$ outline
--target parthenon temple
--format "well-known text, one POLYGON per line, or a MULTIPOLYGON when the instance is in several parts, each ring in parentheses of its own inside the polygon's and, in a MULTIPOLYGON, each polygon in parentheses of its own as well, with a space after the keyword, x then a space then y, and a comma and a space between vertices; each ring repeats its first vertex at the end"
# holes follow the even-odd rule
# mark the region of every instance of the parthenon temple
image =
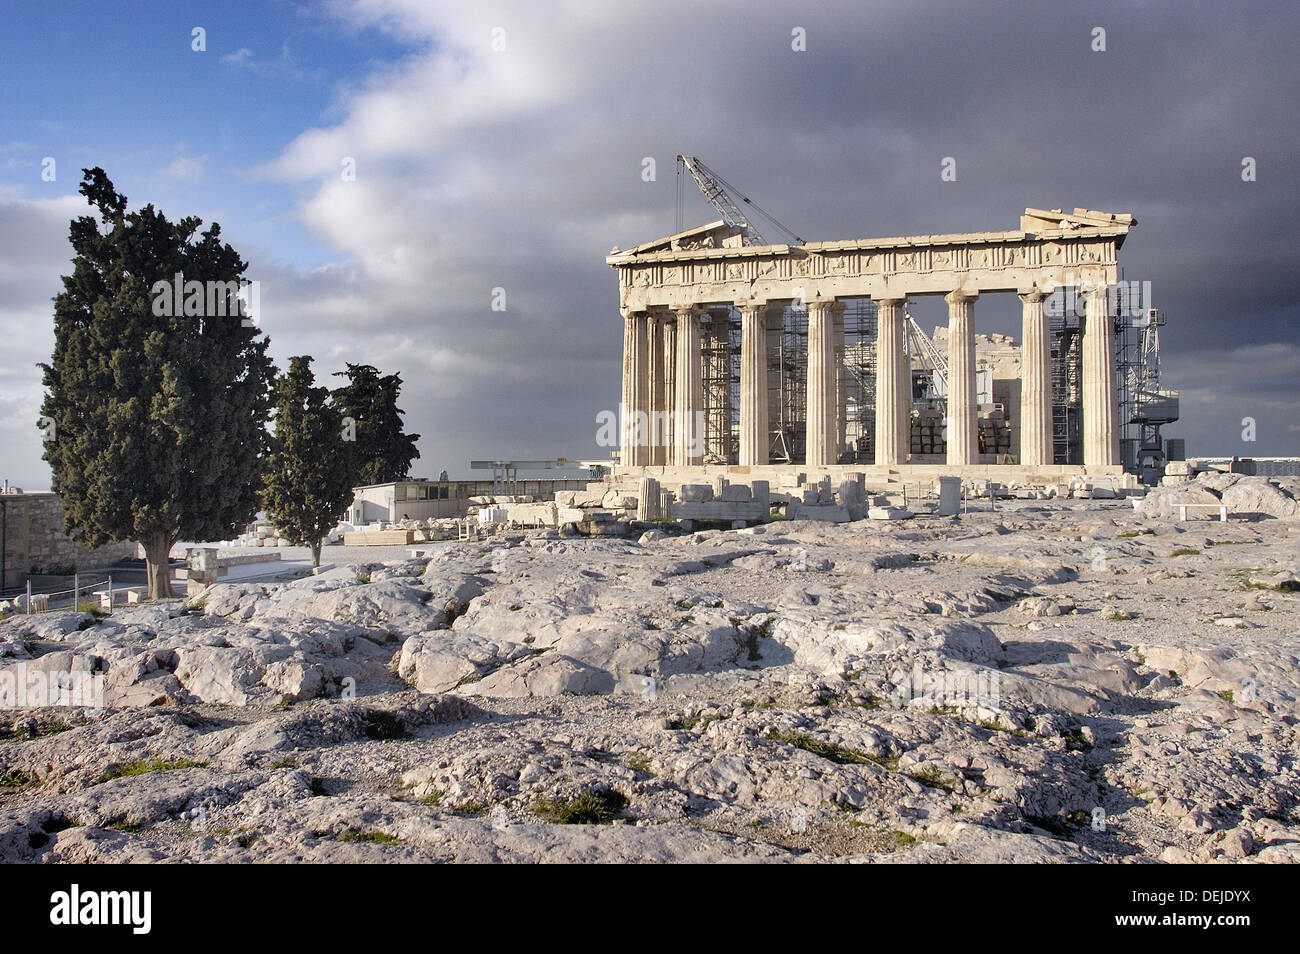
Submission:
POLYGON ((1117 254, 1135 220, 1130 214, 1026 209, 1017 230, 812 242, 801 245, 745 245, 737 231, 718 221, 624 250, 615 248, 605 261, 618 272, 624 334, 619 471, 645 473, 716 469, 755 474, 786 464, 833 474, 839 467, 866 472, 1040 475, 1049 480, 1075 474, 1118 474, 1121 469, 1113 289, 1119 277, 1117 254), (977 364, 976 322, 982 295, 1015 293, 1021 302, 1022 332, 1016 384, 997 402, 977 364), (944 379, 939 409, 927 412, 918 373, 925 358, 909 343, 905 305, 918 296, 942 296, 947 305, 946 354, 925 340, 944 379), (1081 302, 1072 329, 1055 322, 1047 302, 1060 289, 1081 302))

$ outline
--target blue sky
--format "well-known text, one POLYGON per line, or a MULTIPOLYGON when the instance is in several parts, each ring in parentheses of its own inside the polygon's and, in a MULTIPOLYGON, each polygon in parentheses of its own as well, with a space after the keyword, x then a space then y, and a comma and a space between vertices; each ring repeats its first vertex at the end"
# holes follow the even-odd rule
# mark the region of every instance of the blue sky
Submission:
POLYGON ((307 125, 327 120, 343 89, 428 44, 400 42, 377 27, 345 24, 319 7, 276 0, 262 2, 60 3, 15 5, 6 16, 0 77, 7 92, 0 170, 0 182, 31 196, 33 175, 46 155, 56 158, 57 179, 42 191, 60 194, 76 189, 82 166, 101 165, 133 202, 152 202, 172 215, 194 214, 239 232, 243 247, 311 266, 331 259, 331 252, 295 219, 296 192, 258 173, 258 167, 278 156, 307 125), (195 51, 194 28, 203 28, 205 51, 195 51))
MULTIPOLYGON (((51 302, 69 265, 68 220, 87 211, 77 191, 82 166, 101 165, 131 202, 217 222, 262 285, 263 322, 276 362, 311 353, 318 379, 356 361, 403 375, 408 427, 422 436, 415 473, 466 475, 470 458, 607 457, 594 441, 597 413, 617 407, 622 339, 617 286, 604 254, 669 233, 675 225, 674 155, 697 154, 807 240, 1012 229, 1025 206, 1131 212, 1139 222, 1120 255, 1127 280, 1149 281, 1170 322, 1162 336, 1166 385, 1182 390, 1184 419, 1168 433, 1187 438, 1189 453, 1300 454, 1300 350, 1293 285, 1300 218, 1300 78, 1291 44, 1300 32, 1300 5, 1244 2, 1227 7, 1181 0, 1063 4, 1016 0, 825 0, 819 3, 665 0, 646 6, 571 0, 467 3, 444 0, 9 4, 0 38, 0 328, 0 476, 32 489, 49 486, 37 431, 40 371, 52 348, 51 302), (956 157, 957 181, 940 181, 940 160, 956 157), (1257 442, 1240 440, 1245 416, 1257 419, 1257 442), (41 181, 43 157, 57 160, 57 181, 41 181), (1257 180, 1241 180, 1244 156, 1257 160, 1257 180), (504 313, 489 308, 495 287, 509 295, 504 313), (206 52, 191 50, 193 27, 205 28, 206 52), (641 179, 644 157, 657 159, 657 180, 641 179), (792 28, 806 29, 806 51, 791 49, 792 28), (341 180, 343 158, 356 159, 356 181, 341 180), (1107 50, 1091 49, 1095 27, 1106 29, 1107 50)), ((977 330, 1019 335, 1019 302, 990 294, 975 308, 977 330)), ((944 321, 942 302, 920 299, 913 312, 926 327, 944 321)), ((686 225, 714 218, 701 197, 687 190, 686 225)))

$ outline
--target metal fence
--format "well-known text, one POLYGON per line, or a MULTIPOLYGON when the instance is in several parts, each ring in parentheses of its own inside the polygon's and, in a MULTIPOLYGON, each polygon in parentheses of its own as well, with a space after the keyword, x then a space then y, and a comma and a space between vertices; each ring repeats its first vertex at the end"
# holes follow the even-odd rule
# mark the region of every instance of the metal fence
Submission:
POLYGON ((86 602, 92 603, 95 611, 111 614, 115 604, 123 600, 130 588, 120 588, 114 591, 112 574, 78 574, 73 575, 73 584, 71 588, 49 589, 34 587, 29 579, 22 591, 0 592, 0 600, 12 602, 15 613, 30 615, 59 610, 77 610, 86 602))

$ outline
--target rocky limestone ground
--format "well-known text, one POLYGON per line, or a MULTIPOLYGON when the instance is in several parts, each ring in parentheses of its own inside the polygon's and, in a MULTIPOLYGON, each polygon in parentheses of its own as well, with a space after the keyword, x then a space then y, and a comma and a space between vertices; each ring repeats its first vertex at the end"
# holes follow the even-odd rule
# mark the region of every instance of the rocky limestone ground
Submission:
POLYGON ((829 525, 787 520, 745 530, 621 540, 522 535, 488 543, 444 543, 427 559, 345 565, 287 584, 217 584, 192 602, 124 608, 105 620, 73 613, 11 618, 0 625, 0 672, 102 673, 106 707, 6 710, 0 720, 0 858, 8 862, 237 861, 642 861, 1083 862, 1300 860, 1300 769, 1297 765, 1300 521, 1270 517, 1178 523, 1123 500, 1009 502, 958 517, 829 525))

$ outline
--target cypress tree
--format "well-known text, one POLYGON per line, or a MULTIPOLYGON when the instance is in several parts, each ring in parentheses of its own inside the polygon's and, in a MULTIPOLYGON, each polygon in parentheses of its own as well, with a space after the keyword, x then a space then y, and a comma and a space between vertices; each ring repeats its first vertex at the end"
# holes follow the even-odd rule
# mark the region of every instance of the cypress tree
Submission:
POLYGON ((277 533, 294 543, 311 548, 313 566, 319 566, 322 540, 351 502, 353 483, 350 462, 344 450, 342 413, 331 403, 329 388, 314 386, 310 356, 291 357, 289 371, 276 379, 274 394, 274 427, 265 472, 263 504, 277 533))
POLYGON ((268 339, 243 314, 235 294, 247 266, 231 246, 222 242, 216 222, 200 234, 201 219, 189 216, 173 224, 150 204, 132 213, 101 168, 85 169, 80 191, 99 214, 74 218, 70 227, 74 267, 54 301, 55 344, 51 362, 42 366, 46 391, 41 415, 54 426, 43 457, 51 465, 53 489, 61 496, 68 530, 88 546, 132 539, 145 547, 150 599, 171 597, 167 555, 177 540, 220 540, 234 536, 257 513, 273 365, 267 354, 268 339))
POLYGON ((347 363, 347 371, 335 373, 348 379, 347 384, 335 390, 334 399, 343 414, 354 422, 355 439, 349 446, 356 485, 367 485, 409 479, 412 461, 420 456, 416 446, 420 434, 407 435, 403 430, 402 412, 397 403, 402 384, 400 376, 396 374, 381 376, 374 366, 347 363))

